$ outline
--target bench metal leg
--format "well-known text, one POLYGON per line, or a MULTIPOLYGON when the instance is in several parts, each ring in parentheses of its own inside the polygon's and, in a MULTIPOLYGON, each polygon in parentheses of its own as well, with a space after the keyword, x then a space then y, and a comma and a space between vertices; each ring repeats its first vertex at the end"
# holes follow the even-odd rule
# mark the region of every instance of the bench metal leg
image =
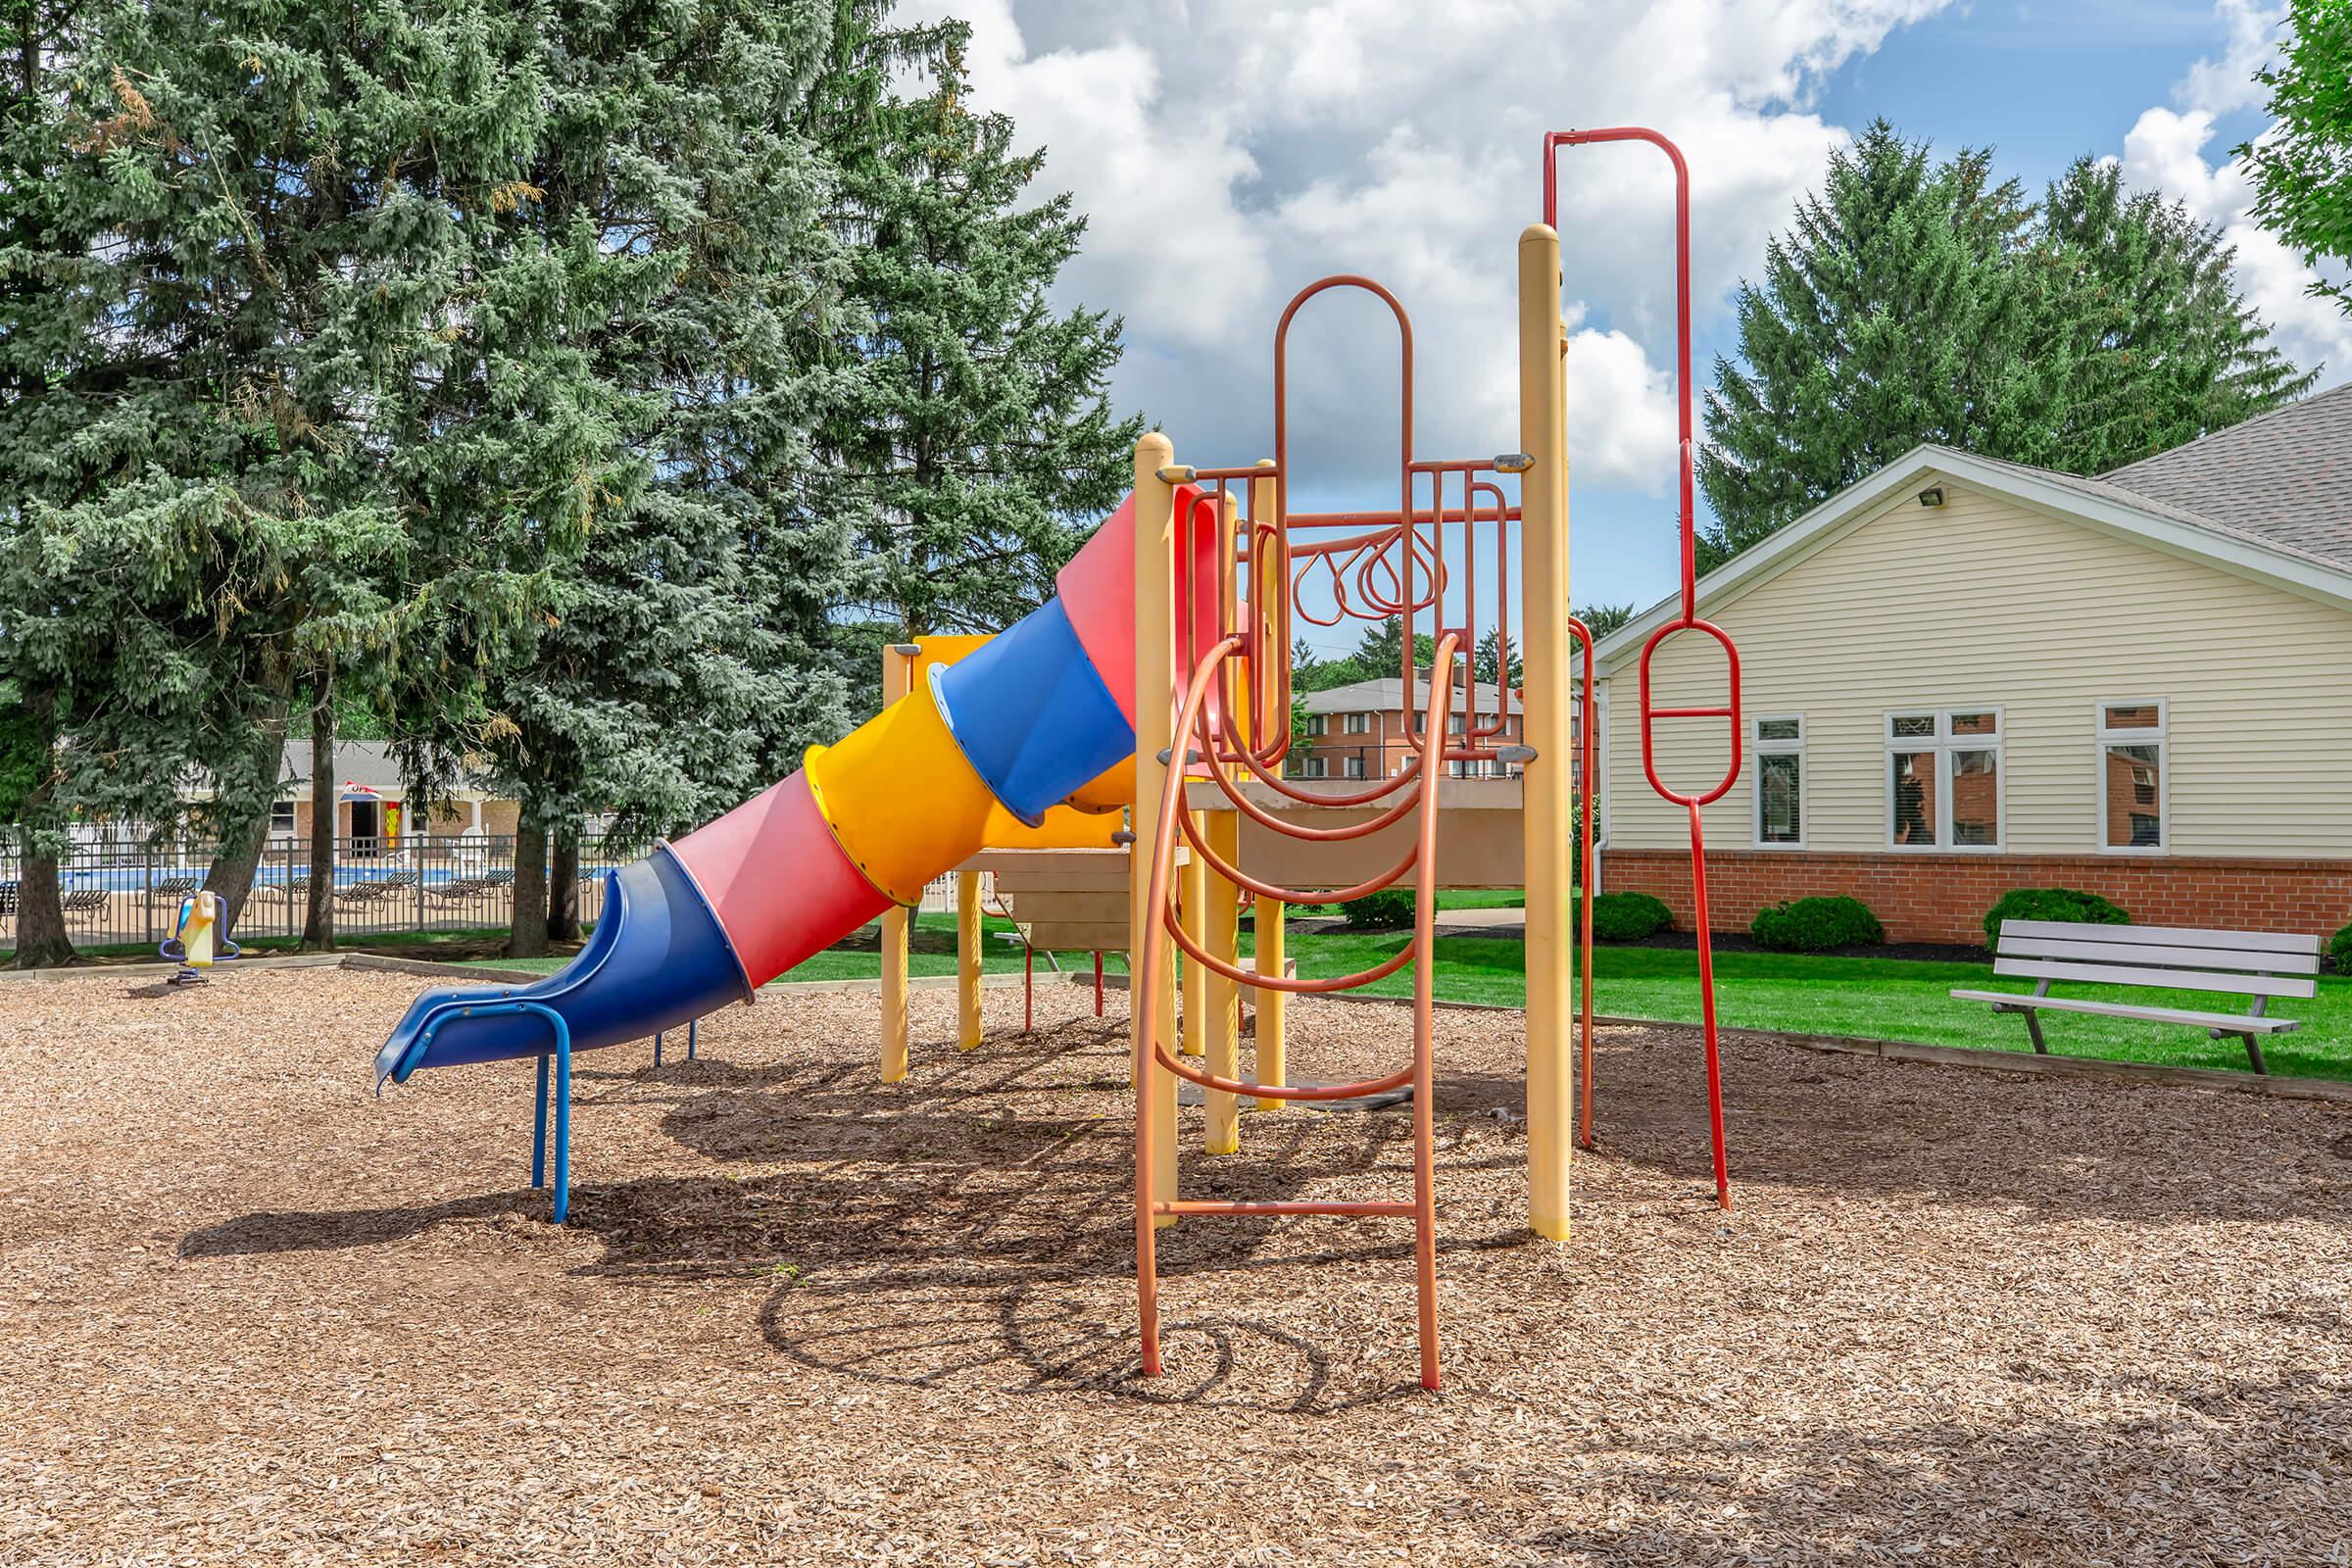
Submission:
POLYGON ((2023 1016, 2034 1053, 2048 1055, 2048 1049, 2038 1019, 2037 1009, 2024 1008, 2018 1009, 2023 1016))
MULTIPOLYGON (((2247 1052, 2252 1069, 2258 1075, 2268 1075, 2267 1062, 2262 1053, 2258 1035, 2246 1033, 2241 1036, 2247 1052)), ((2229 1037, 2230 1032, 2217 1029, 2209 1031, 2210 1037, 2218 1041, 2229 1037)))

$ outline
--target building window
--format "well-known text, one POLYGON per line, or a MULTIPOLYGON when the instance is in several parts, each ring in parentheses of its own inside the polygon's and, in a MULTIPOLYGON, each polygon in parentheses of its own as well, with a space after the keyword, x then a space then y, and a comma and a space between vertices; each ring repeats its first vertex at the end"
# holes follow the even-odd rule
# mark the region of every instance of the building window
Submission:
POLYGON ((273 803, 270 809, 270 836, 273 838, 290 838, 294 836, 296 828, 295 804, 290 801, 278 801, 273 803))
POLYGON ((1426 712, 1423 709, 1415 708, 1412 714, 1412 732, 1417 735, 1426 733, 1426 712))
POLYGON ((1350 779, 1361 779, 1365 777, 1365 760, 1360 750, 1349 754, 1343 760, 1344 777, 1350 779))
POLYGON ((1315 732, 1322 735, 1330 735, 1337 732, 1339 715, 1332 713, 1325 713, 1318 719, 1315 732))
POLYGON ((1449 736, 1460 736, 1465 733, 1464 716, 1458 711, 1448 712, 1446 730, 1449 736))
POLYGON ((1804 733, 1802 716, 1795 715, 1758 717, 1754 720, 1752 745, 1755 758, 1755 843, 1760 847, 1803 847, 1803 788, 1804 733))
POLYGON ((2168 847, 2166 820, 2166 703, 2160 700, 2134 703, 2102 703, 2096 713, 2099 762, 2099 844, 2102 851, 2161 853, 2168 847))
POLYGON ((1327 776, 1328 761, 1323 756, 1310 754, 1301 760, 1299 777, 1310 779, 1321 779, 1327 776))
POLYGON ((1371 714, 1367 712, 1349 712, 1345 715, 1345 733, 1349 734, 1364 734, 1370 731, 1371 714))
POLYGON ((2001 714, 1997 709, 1956 709, 1888 713, 1886 727, 1888 841, 1889 848, 1999 849, 2001 841, 2001 714))

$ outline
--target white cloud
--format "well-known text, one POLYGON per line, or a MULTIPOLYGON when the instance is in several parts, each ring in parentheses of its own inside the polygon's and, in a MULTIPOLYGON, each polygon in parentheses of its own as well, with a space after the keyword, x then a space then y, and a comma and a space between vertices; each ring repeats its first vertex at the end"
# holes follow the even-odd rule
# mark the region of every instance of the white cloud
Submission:
MULTIPOLYGON (((1273 323, 1296 289, 1328 272, 1365 272, 1396 290, 1416 333, 1420 456, 1463 456, 1516 448, 1515 236, 1541 214, 1540 137, 1571 123, 1651 123, 1681 143, 1692 168, 1695 306, 1707 320, 1845 135, 1809 107, 1824 74, 1952 0, 1456 0, 1441 9, 1418 0, 1196 0, 1167 12, 1070 0, 965 0, 975 102, 1012 114, 1024 142, 1049 148, 1043 187, 1071 190, 1092 220, 1085 252, 1064 273, 1062 298, 1125 312, 1129 349, 1117 395, 1166 424, 1182 455, 1204 462, 1248 461, 1268 446, 1273 323)), ((1570 316, 1581 321, 1570 362, 1578 482, 1656 494, 1673 475, 1671 189, 1664 161, 1648 148, 1608 146, 1563 153, 1560 216, 1570 316)), ((1370 501, 1396 467, 1396 340, 1377 306, 1335 298, 1302 313, 1293 343, 1293 462, 1300 486, 1370 501)), ((908 0, 909 15, 934 14, 943 0, 908 0)))
POLYGON ((2227 45, 2221 58, 2196 61, 2174 91, 2180 109, 2153 107, 2143 112, 2127 135, 2122 163, 2127 184, 2136 188, 2155 188, 2180 199, 2199 220, 2220 224, 2236 253, 2234 272, 2248 302, 2270 322, 2280 346, 2302 368, 2325 365, 2322 385, 2332 385, 2352 373, 2352 321, 2330 301, 2315 298, 2307 291, 2316 274, 2252 219, 2253 192, 2242 163, 2224 149, 2209 149, 2222 117, 2264 105, 2265 92, 2252 76, 2270 58, 2278 41, 2284 8, 2256 6, 2251 0, 2219 0, 2215 13, 2226 28, 2227 45))

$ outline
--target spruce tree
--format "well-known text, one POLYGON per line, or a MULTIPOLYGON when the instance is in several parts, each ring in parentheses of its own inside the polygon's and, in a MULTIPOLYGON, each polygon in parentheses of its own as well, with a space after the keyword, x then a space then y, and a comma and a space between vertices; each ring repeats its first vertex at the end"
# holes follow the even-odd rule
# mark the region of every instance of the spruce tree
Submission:
POLYGON ((1792 230, 1770 242, 1762 284, 1743 284, 1737 298, 1740 355, 1717 360, 1697 475, 1717 522, 1700 549, 1706 565, 1747 547, 1921 443, 1937 443, 2019 463, 2086 474, 2101 472, 2290 401, 2313 383, 2280 354, 2235 285, 2222 233, 2153 193, 2126 193, 2117 168, 2082 159, 2032 207, 2014 179, 1994 183, 1988 154, 1968 149, 1940 164, 1881 121, 1833 158, 1822 190, 1800 203, 1792 230))
POLYGON ((2023 242, 2031 217, 2015 180, 1992 183, 1988 155, 1968 149, 1940 164, 1880 120, 1851 147, 1833 154, 1823 188, 1799 203, 1791 231, 1769 242, 1762 284, 1742 284, 1736 299, 1740 362, 1719 356, 1705 405, 1708 441, 1698 460, 1698 480, 1716 519, 1715 545, 1725 554, 1744 548, 1925 440, 2034 461, 2041 456, 2032 433, 2052 403, 2050 368, 2022 355, 2025 301, 2007 258, 2023 242))
POLYGON ((2284 55, 2278 64, 2256 74, 2270 92, 2271 130, 2234 150, 2245 163, 2256 192, 2255 217, 2312 268, 2326 267, 2332 275, 2314 278, 2308 290, 2352 312, 2352 291, 2343 280, 2344 268, 2352 264, 2352 7, 2343 0, 2287 0, 2284 55))
POLYGON ((833 126, 843 177, 838 220, 853 248, 850 293, 871 319, 840 352, 864 371, 822 433, 872 571, 860 609, 897 637, 1003 628, 1051 596, 1053 577, 1125 490, 1141 417, 1115 418, 1103 389, 1120 352, 1120 319, 1097 310, 1054 311, 1047 295, 1087 226, 1066 193, 1031 199, 1045 152, 1015 150, 1015 127, 1004 115, 979 113, 967 105, 961 24, 914 34, 881 30, 864 8, 864 32, 853 41, 833 126), (877 95, 876 60, 912 51, 927 57, 931 90, 908 101, 877 95))

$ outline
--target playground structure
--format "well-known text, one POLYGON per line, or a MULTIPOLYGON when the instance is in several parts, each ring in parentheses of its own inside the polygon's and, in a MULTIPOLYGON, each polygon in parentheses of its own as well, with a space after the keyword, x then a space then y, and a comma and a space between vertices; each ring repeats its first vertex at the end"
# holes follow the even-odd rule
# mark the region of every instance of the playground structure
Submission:
MULTIPOLYGON (((1411 1217, 1415 1227, 1422 1385, 1437 1388, 1432 1027, 1435 894, 1446 886, 1520 886, 1526 897, 1528 1225, 1543 1237, 1568 1238, 1575 1081, 1583 1082, 1582 1139, 1592 1140, 1592 986, 1584 986, 1580 1071, 1571 1071, 1571 894, 1582 889, 1585 972, 1590 975, 1595 761, 1591 635, 1569 612, 1564 339, 1554 177, 1559 146, 1642 139, 1666 152, 1676 172, 1682 612, 1645 643, 1640 662, 1643 765, 1653 789, 1690 811, 1716 1201, 1730 1208, 1699 808, 1730 790, 1740 770, 1739 671, 1730 638, 1695 613, 1690 379, 1688 179, 1680 154, 1654 131, 1612 129, 1546 136, 1544 214, 1518 240, 1521 450, 1479 459, 1421 459, 1414 448, 1413 339, 1404 306, 1374 280, 1349 274, 1320 279, 1296 295, 1275 329, 1273 455, 1239 466, 1188 466, 1158 432, 1137 443, 1134 492, 1058 575, 1054 599, 998 637, 893 648, 882 713, 750 803, 610 876, 605 917, 570 967, 529 987, 441 987, 418 996, 377 1055, 377 1086, 433 1066, 530 1056, 540 1060, 542 1128, 550 1055, 566 1084, 571 1054, 655 1036, 737 1000, 870 920, 883 922, 882 1077, 906 1076, 906 912, 935 875, 958 872, 963 993, 958 1045, 978 1045, 978 878, 988 853, 1102 853, 1122 840, 1136 1114, 1135 1232, 1143 1372, 1159 1373, 1155 1231, 1186 1216, 1329 1214, 1411 1217), (1289 506, 1288 343, 1293 320, 1312 299, 1338 289, 1368 292, 1394 313, 1401 364, 1398 495, 1394 509, 1311 514, 1289 506), (1410 1198, 1265 1202, 1183 1200, 1177 1169, 1177 1080, 1204 1091, 1203 1152, 1237 1152, 1244 1099, 1262 1108, 1412 1090, 1414 1182, 1410 1198), (1354 617, 1402 620, 1401 704, 1417 715, 1415 754, 1399 773, 1353 790, 1288 780, 1294 626, 1354 617), (1410 965, 1414 976, 1411 1057, 1385 1077, 1335 1086, 1289 1083, 1282 997, 1369 985, 1410 965), (1282 929, 1287 905, 1353 901, 1409 877, 1417 899, 1411 940, 1359 974, 1299 979, 1284 972, 1282 929), (1650 744, 1658 720, 1729 719, 1732 757, 1711 789, 1680 792, 1659 777, 1650 744), (1689 630, 1725 649, 1728 694, 1722 706, 1662 707, 1649 681, 1655 650, 1689 630), (1487 628, 1509 650, 1517 630, 1523 744, 1500 744, 1507 695, 1485 716, 1460 668, 1487 628), (1247 985, 1260 997, 1253 1076, 1241 1076, 1240 995, 1247 985), (1257 967, 1240 963, 1241 896, 1254 901, 1257 967), (1583 653, 1582 737, 1571 726, 1571 644, 1583 653), (1572 797, 1581 797, 1583 875, 1570 875, 1572 797), (1424 697, 1414 641, 1420 626, 1434 639, 1424 697), (1446 776, 1473 763, 1517 767, 1516 777, 1446 776), (1181 1036, 1171 945, 1186 956, 1181 1036)), ((568 1110, 558 1104, 557 1217, 566 1212, 568 1110)))

